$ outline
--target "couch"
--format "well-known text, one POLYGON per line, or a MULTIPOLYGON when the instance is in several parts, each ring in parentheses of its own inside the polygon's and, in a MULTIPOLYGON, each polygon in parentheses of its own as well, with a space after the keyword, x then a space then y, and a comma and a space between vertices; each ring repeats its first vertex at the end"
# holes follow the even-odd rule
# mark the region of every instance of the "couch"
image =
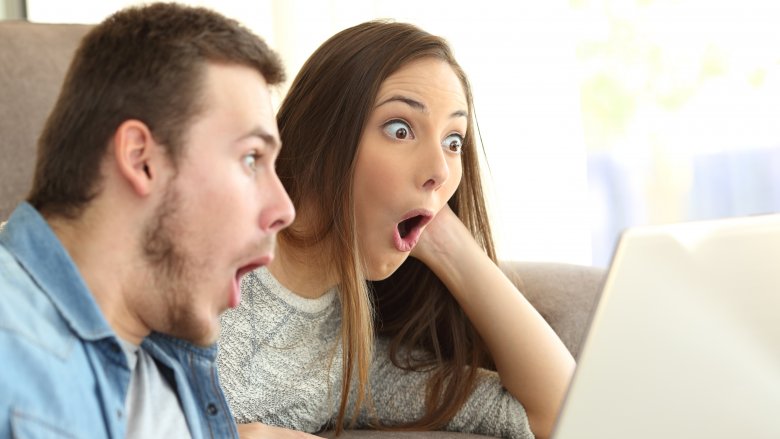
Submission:
MULTIPOLYGON (((22 21, 0 21, 0 137, 0 222, 8 217, 16 204, 24 199, 31 183, 38 135, 58 93, 65 72, 77 43, 90 26, 62 24, 35 24, 22 21)), ((517 283, 520 289, 551 325, 574 356, 578 357, 583 336, 589 322, 590 313, 599 294, 605 273, 601 268, 558 263, 506 261, 501 266, 517 283)), ((441 432, 413 433, 398 433, 367 431, 350 431, 341 436, 345 438, 441 438, 464 439, 479 437, 475 435, 441 432)))

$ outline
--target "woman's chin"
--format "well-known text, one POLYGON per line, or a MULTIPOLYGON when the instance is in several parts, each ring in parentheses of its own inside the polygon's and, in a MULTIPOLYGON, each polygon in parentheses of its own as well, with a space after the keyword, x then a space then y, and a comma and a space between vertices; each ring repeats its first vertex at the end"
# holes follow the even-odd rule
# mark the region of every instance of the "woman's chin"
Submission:
POLYGON ((366 278, 370 281, 381 281, 386 279, 392 275, 402 264, 406 260, 406 256, 399 258, 395 258, 391 261, 384 261, 381 263, 371 263, 367 264, 366 278))

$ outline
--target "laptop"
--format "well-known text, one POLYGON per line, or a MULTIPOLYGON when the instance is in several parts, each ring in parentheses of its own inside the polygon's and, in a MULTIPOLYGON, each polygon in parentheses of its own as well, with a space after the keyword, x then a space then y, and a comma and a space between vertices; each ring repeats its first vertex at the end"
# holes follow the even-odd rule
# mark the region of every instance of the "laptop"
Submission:
POLYGON ((780 438, 780 214, 634 228, 626 231, 618 242, 601 296, 595 309, 574 376, 553 433, 553 439, 663 439, 780 438))

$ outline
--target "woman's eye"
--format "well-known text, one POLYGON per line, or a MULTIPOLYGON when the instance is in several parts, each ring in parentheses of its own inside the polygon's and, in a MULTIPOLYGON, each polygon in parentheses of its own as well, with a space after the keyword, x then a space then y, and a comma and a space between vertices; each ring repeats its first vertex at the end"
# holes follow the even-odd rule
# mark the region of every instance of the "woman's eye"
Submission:
POLYGON ((410 126, 405 122, 400 120, 394 120, 386 123, 383 127, 383 131, 391 138, 401 140, 405 140, 414 139, 414 135, 412 131, 410 126))
POLYGON ((460 154, 462 151, 464 138, 459 134, 453 133, 448 136, 443 140, 442 145, 447 151, 460 154))

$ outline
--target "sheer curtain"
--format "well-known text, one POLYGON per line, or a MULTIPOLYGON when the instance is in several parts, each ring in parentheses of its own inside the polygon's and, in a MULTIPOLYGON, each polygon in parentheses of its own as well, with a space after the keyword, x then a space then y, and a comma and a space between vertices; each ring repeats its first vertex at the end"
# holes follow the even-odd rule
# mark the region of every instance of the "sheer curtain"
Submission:
POLYGON ((592 257, 590 225, 588 219, 587 162, 579 106, 579 93, 575 49, 577 35, 569 6, 561 2, 523 2, 514 6, 510 14, 504 2, 485 2, 462 5, 441 1, 377 1, 340 0, 327 2, 289 1, 275 3, 274 33, 278 47, 287 61, 290 72, 296 72, 311 52, 331 35, 347 27, 369 19, 388 18, 413 23, 448 40, 470 79, 475 97, 476 114, 486 158, 483 166, 499 256, 505 259, 551 260, 590 264, 592 257))
POLYGON ((572 4, 581 22, 591 24, 578 42, 578 63, 581 75, 582 107, 589 158, 589 179, 593 211, 593 259, 596 264, 606 264, 620 231, 630 226, 780 212, 780 88, 780 34, 776 25, 780 20, 780 4, 758 0, 741 1, 669 0, 630 2, 603 0, 572 4))
MULTIPOLYGON (((315 48, 331 35, 344 28, 373 18, 390 18, 414 23, 449 40, 473 84, 478 120, 487 160, 485 176, 500 258, 509 259, 528 259, 565 261, 589 264, 591 260, 591 241, 587 210, 586 153, 579 113, 579 93, 576 75, 575 39, 569 6, 560 2, 527 2, 518 6, 509 15, 503 2, 483 2, 464 6, 453 2, 404 0, 390 1, 336 0, 326 1, 267 1, 217 0, 186 3, 208 6, 241 20, 281 52, 292 77, 315 48)), ((97 22, 121 6, 139 3, 125 0, 89 1, 27 0, 30 20, 46 22, 97 22)))
MULTIPOLYGON (((774 212, 780 211, 780 53, 780 4, 758 0, 651 0, 633 1, 619 0, 519 1, 510 6, 497 0, 462 3, 446 1, 378 0, 259 0, 213 0, 186 3, 208 6, 242 21, 281 52, 291 78, 314 49, 335 32, 368 19, 389 18, 414 23, 449 40, 472 83, 480 132, 486 155, 485 177, 500 257, 506 259, 547 260, 606 266, 620 232, 629 226, 774 212)), ((135 2, 123 0, 84 1, 27 0, 29 19, 48 22, 97 22, 116 9, 135 2)))

